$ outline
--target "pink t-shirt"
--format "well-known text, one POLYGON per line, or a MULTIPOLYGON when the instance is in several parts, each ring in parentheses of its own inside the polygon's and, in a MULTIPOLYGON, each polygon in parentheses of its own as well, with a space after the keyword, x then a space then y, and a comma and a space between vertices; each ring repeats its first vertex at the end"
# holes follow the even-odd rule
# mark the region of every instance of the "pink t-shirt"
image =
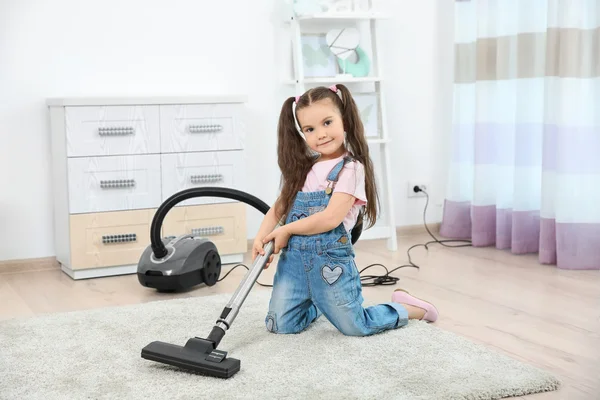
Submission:
MULTIPOLYGON (((345 164, 340 173, 333 192, 341 192, 349 194, 355 197, 356 201, 343 221, 346 230, 349 231, 354 227, 361 207, 367 203, 365 188, 365 176, 364 167, 359 161, 353 161, 345 164)), ((333 168, 342 160, 344 156, 330 160, 317 162, 311 169, 308 174, 304 185, 302 189, 303 192, 312 192, 325 190, 329 183, 327 178, 333 168)))

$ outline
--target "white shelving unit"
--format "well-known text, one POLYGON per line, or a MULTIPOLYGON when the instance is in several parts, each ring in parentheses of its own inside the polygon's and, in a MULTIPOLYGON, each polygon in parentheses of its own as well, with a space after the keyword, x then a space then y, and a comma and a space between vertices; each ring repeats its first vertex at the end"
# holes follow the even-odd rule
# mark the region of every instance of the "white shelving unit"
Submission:
POLYGON ((390 151, 391 142, 387 122, 387 113, 385 103, 385 90, 382 75, 380 54, 381 44, 378 33, 377 25, 380 20, 389 18, 383 12, 358 12, 326 13, 306 15, 296 15, 291 4, 289 8, 288 20, 290 24, 292 44, 293 79, 285 80, 286 85, 294 85, 296 94, 304 93, 308 86, 323 85, 331 85, 335 83, 347 84, 353 91, 351 85, 374 85, 374 89, 369 92, 376 94, 378 102, 378 130, 377 135, 369 135, 367 139, 369 146, 379 146, 379 160, 373 159, 374 163, 378 162, 381 174, 378 178, 379 191, 381 196, 380 200, 386 216, 383 227, 380 221, 370 229, 363 232, 361 239, 387 239, 387 246, 390 251, 397 251, 397 245, 394 205, 392 194, 390 151), (304 58, 302 47, 302 36, 306 25, 316 24, 327 27, 330 23, 336 27, 345 26, 349 27, 356 23, 368 24, 366 29, 369 33, 371 52, 371 66, 369 76, 361 77, 354 77, 345 75, 326 77, 305 77, 304 58))

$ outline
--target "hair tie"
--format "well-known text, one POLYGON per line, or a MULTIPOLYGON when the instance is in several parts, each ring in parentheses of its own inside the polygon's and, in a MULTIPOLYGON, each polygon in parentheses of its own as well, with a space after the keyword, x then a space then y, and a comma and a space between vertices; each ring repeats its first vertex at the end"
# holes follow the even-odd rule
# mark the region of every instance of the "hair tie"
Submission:
POLYGON ((292 110, 294 122, 296 128, 298 132, 305 141, 306 139, 298 123, 296 115, 296 105, 298 101, 301 96, 297 96, 296 95, 295 100, 292 104, 292 110))
POLYGON ((329 87, 330 90, 337 94, 343 104, 343 101, 341 91, 339 91, 336 84, 335 84, 329 87))

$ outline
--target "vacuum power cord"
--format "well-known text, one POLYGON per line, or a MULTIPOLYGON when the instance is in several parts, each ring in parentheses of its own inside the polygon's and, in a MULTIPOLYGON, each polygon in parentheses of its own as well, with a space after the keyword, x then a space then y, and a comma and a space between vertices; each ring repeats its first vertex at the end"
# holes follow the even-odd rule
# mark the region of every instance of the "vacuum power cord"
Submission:
MULTIPOLYGON (((221 282, 223 280, 234 270, 239 267, 243 267, 247 269, 245 270, 249 270, 249 268, 244 264, 237 264, 225 274, 222 278, 217 280, 217 282, 221 282)), ((273 285, 262 284, 262 283, 257 280, 256 283, 261 286, 268 287, 273 287, 273 285)))
MULTIPOLYGON (((410 253, 412 249, 423 246, 427 250, 429 250, 429 245, 436 243, 448 248, 467 247, 473 246, 471 240, 454 239, 440 240, 432 233, 427 225, 426 218, 427 209, 429 204, 429 196, 427 192, 416 185, 413 191, 425 193, 426 198, 426 202, 423 213, 423 221, 426 231, 433 240, 424 243, 412 245, 407 251, 408 263, 397 267, 389 271, 385 265, 378 263, 371 264, 359 271, 362 286, 367 287, 387 285, 394 285, 401 279, 390 274, 401 268, 410 267, 420 269, 418 265, 413 262, 410 253), (381 267, 387 272, 382 275, 360 275, 366 270, 374 267, 381 267)), ((219 282, 226 278, 232 271, 239 267, 243 267, 248 270, 247 266, 243 264, 237 264, 220 279, 217 281, 219 282)), ((273 287, 273 285, 263 284, 257 281, 256 283, 264 287, 273 287)))
MULTIPOLYGON (((428 227, 426 221, 426 213, 429 203, 430 198, 427 192, 416 185, 413 190, 418 193, 421 192, 425 194, 426 198, 426 203, 424 208, 423 217, 423 222, 427 233, 434 239, 423 244, 419 244, 415 245, 408 249, 408 253, 414 247, 424 246, 428 251, 428 245, 435 243, 439 244, 445 247, 468 247, 472 246, 471 240, 459 239, 453 239, 441 240, 434 236, 428 227), (463 244, 450 245, 447 243, 461 243, 463 244)), ((409 254, 409 263, 416 266, 411 260, 409 254)))

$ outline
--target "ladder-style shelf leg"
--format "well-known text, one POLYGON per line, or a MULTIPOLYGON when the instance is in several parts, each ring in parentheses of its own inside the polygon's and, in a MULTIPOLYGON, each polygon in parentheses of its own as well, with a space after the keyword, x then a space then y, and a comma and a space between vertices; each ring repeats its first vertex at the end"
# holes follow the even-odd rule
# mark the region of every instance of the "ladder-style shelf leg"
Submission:
MULTIPOLYGON (((376 82, 375 85, 380 100, 381 128, 381 136, 384 140, 383 149, 383 163, 382 168, 384 172, 383 181, 386 187, 386 200, 389 232, 389 236, 387 242, 387 248, 391 251, 396 251, 398 247, 397 243, 396 226, 394 206, 391 160, 390 149, 391 142, 384 142, 390 139, 387 120, 387 109, 385 99, 384 82, 376 82)), ((370 28, 374 65, 377 76, 383 76, 382 66, 381 58, 379 52, 381 48, 381 41, 378 34, 375 20, 370 20, 370 28)))

